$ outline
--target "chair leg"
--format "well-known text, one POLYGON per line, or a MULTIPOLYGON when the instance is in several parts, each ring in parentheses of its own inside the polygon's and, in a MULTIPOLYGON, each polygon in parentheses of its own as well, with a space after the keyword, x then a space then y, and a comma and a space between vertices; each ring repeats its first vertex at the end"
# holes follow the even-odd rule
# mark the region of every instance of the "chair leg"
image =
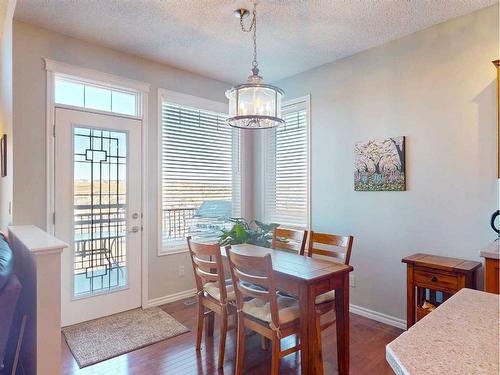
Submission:
POLYGON ((272 359, 271 374, 274 375, 278 375, 279 373, 280 358, 281 346, 281 341, 275 334, 272 340, 272 359))
POLYGON ((223 368, 224 362, 225 349, 227 332, 228 320, 227 312, 224 311, 222 315, 221 314, 220 330, 219 345, 218 366, 219 369, 223 368))
POLYGON ((315 344, 316 348, 315 363, 316 373, 319 374, 323 374, 324 369, 323 368, 322 348, 321 327, 321 318, 320 314, 316 314, 316 333, 315 344))
POLYGON ((210 311, 206 318, 207 318, 206 327, 206 336, 209 337, 213 337, 214 333, 214 327, 215 313, 212 311, 210 311))
POLYGON ((261 349, 267 351, 268 347, 268 340, 265 336, 261 336, 261 349))
POLYGON ((244 368, 244 362, 245 340, 245 329, 243 320, 243 316, 238 314, 238 319, 237 334, 238 338, 237 343, 237 347, 236 364, 235 375, 242 375, 244 368))
POLYGON ((196 349, 197 351, 201 350, 201 344, 203 332, 204 318, 204 307, 201 301, 201 299, 198 299, 198 311, 197 328, 197 332, 196 349))

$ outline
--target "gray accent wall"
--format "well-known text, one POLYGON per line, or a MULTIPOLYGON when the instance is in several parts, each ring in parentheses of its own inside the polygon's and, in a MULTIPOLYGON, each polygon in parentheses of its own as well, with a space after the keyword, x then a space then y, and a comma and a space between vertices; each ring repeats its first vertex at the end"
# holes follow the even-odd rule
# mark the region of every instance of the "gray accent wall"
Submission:
MULTIPOLYGON (((400 259, 417 251, 447 256, 479 260, 478 251, 497 237, 489 227, 490 214, 499 207, 496 171, 496 73, 492 62, 499 57, 499 6, 492 6, 355 55, 275 83, 284 90, 288 99, 310 94, 312 127, 312 230, 330 233, 350 234, 355 237, 352 255, 356 287, 351 289, 351 303, 398 318, 406 318, 406 270, 400 259), (355 192, 353 186, 354 144, 359 141, 406 135, 407 192, 355 192)), ((256 176, 261 176, 260 144, 256 142, 257 167, 256 176)), ((261 180, 255 180, 256 202, 261 201, 261 180)), ((257 204, 257 217, 263 216, 257 204)))
MULTIPOLYGON (((477 260, 479 249, 495 239, 495 234, 489 227, 489 217, 498 207, 498 184, 496 176, 496 108, 495 70, 491 62, 499 56, 499 7, 493 6, 430 28, 276 83, 286 91, 286 100, 311 94, 312 158, 312 230, 355 236, 352 259, 356 286, 351 289, 351 302, 360 307, 403 319, 406 311, 406 273, 401 258, 417 251, 477 260), (354 143, 360 140, 406 135, 407 192, 355 192, 353 186, 354 143)), ((194 288, 188 254, 157 257, 157 135, 157 87, 225 102, 224 91, 231 85, 18 22, 14 23, 14 201, 14 223, 19 224, 34 224, 44 228, 46 215, 46 167, 45 163, 46 77, 42 57, 48 57, 60 61, 150 83, 148 153, 150 187, 149 300, 194 288), (178 277, 178 266, 185 266, 186 277, 178 277)), ((244 174, 250 183, 243 186, 246 218, 262 218, 262 153, 259 133, 244 137, 247 144, 244 174)))

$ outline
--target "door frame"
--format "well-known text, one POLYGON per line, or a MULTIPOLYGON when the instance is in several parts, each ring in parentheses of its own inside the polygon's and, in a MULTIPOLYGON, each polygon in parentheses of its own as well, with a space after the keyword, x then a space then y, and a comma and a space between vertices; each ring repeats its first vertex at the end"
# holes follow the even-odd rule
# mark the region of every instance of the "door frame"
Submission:
POLYGON ((57 107, 107 115, 132 118, 141 120, 141 156, 142 160, 141 203, 142 222, 141 245, 141 304, 144 309, 148 304, 148 257, 149 221, 148 188, 147 184, 149 171, 148 166, 147 148, 148 132, 148 99, 150 88, 150 84, 118 76, 57 61, 48 58, 44 58, 46 74, 46 213, 46 231, 55 234, 54 218, 55 206, 55 143, 54 139, 55 125, 55 111, 54 84, 56 75, 61 74, 72 76, 78 79, 116 88, 125 88, 139 94, 138 116, 129 116, 78 107, 59 105, 57 107))

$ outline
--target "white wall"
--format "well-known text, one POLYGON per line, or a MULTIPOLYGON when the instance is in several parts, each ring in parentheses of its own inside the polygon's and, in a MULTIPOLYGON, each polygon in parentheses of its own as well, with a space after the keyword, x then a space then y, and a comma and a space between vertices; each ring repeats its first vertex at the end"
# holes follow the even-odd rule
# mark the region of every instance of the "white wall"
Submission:
POLYGON ((7 134, 7 177, 0 177, 0 230, 5 230, 7 225, 11 223, 11 218, 10 206, 12 198, 13 177, 12 148, 12 113, 13 109, 12 76, 12 19, 15 7, 16 0, 1 0, 0 5, 0 138, 3 134, 7 134))
MULTIPOLYGON (((406 302, 405 266, 400 261, 404 256, 417 252, 423 252, 479 260, 478 250, 496 238, 489 226, 489 217, 498 206, 495 146, 496 117, 495 70, 491 62, 499 56, 499 7, 493 6, 466 16, 441 24, 353 56, 281 81, 276 84, 285 90, 287 100, 311 93, 312 135, 312 230, 355 236, 352 259, 357 285, 351 291, 353 304, 404 319, 406 302), (353 145, 358 141, 402 135, 407 137, 406 157, 408 190, 404 192, 355 192, 353 188, 353 145)), ((256 179, 256 202, 260 201, 260 182, 256 179)), ((255 155, 260 155, 257 141, 255 155)))
POLYGON ((149 148, 148 152, 150 189, 148 193, 150 202, 149 274, 149 300, 193 288, 194 282, 190 270, 191 264, 187 253, 157 257, 157 186, 158 182, 157 169, 157 91, 159 87, 217 101, 225 102, 224 92, 231 85, 106 48, 102 47, 23 23, 14 21, 14 168, 16 172, 14 180, 14 197, 13 212, 15 224, 34 224, 45 229, 46 207, 46 166, 45 162, 46 148, 46 74, 42 58, 46 57, 67 63, 150 83, 151 87, 149 102, 149 148), (186 275, 178 278, 178 268, 181 264, 185 267, 186 275))

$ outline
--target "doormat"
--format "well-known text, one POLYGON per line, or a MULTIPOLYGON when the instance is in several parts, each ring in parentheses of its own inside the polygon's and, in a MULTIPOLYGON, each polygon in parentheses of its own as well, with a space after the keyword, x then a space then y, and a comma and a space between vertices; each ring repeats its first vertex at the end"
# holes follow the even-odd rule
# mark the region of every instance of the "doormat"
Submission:
POLYGON ((132 351, 187 332, 190 330, 157 306, 149 309, 136 309, 98 319, 62 328, 62 330, 69 347, 80 368, 88 366, 132 351))

